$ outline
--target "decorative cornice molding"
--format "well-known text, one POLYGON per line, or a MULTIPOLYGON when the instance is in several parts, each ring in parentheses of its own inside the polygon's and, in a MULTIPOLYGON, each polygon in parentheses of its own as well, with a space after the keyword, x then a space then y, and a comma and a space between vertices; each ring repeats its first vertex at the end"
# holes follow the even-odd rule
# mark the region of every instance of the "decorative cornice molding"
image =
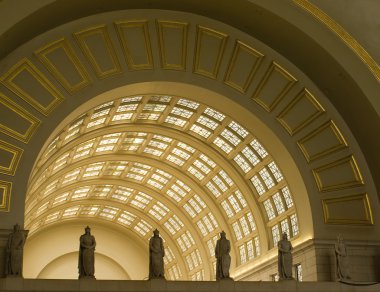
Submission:
POLYGON ((310 14, 316 19, 323 24, 330 30, 334 33, 355 53, 363 62, 368 68, 376 79, 376 80, 380 82, 380 67, 377 63, 372 57, 361 45, 358 41, 347 32, 344 28, 328 15, 323 11, 313 4, 306 0, 293 0, 293 3, 301 8, 310 14))

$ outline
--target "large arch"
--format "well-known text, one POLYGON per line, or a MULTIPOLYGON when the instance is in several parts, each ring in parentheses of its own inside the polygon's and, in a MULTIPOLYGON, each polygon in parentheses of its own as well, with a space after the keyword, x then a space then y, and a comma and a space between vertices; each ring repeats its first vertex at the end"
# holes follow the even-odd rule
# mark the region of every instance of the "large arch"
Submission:
MULTIPOLYGON (((378 240, 376 220, 379 207, 375 183, 372 177, 378 172, 370 159, 377 156, 371 148, 377 143, 376 137, 368 147, 365 142, 369 137, 357 131, 355 118, 347 120, 347 107, 357 103, 341 105, 339 98, 334 99, 334 93, 326 95, 320 90, 326 76, 317 76, 306 67, 300 53, 297 57, 263 36, 264 32, 255 34, 247 28, 241 31, 229 25, 210 18, 185 12, 156 10, 132 10, 115 11, 89 16, 64 24, 29 41, 4 59, 2 70, 1 101, 6 119, 1 129, 3 140, 1 146, 6 158, 2 168, 2 185, 5 211, 9 209, 7 199, 13 194, 26 194, 29 174, 38 174, 38 156, 76 117, 103 103, 123 96, 144 95, 163 95, 184 97, 215 109, 236 121, 254 134, 273 157, 284 175, 293 195, 300 223, 300 234, 294 241, 295 245, 303 246, 312 239, 333 238, 338 231, 354 241, 364 236, 370 240, 378 240), (271 46, 284 55, 280 54, 267 46, 271 46), (12 122, 16 117, 20 123, 12 122)), ((258 259, 239 264, 236 245, 234 273, 241 278, 247 270, 257 268, 275 255, 269 227, 262 223, 258 227, 263 254, 258 259)), ((360 107, 368 107, 368 124, 376 120, 376 104, 370 104, 374 86, 369 80, 365 85, 359 81, 350 83, 351 92, 335 83, 334 92, 339 96, 356 94, 359 86, 365 102, 360 102, 360 107)), ((12 203, 16 208, 0 215, 23 223, 24 195, 12 195, 12 203)), ((172 129, 143 124, 150 132, 167 133, 178 139, 186 139, 195 146, 200 141, 172 129)), ((279 8, 268 5, 249 4, 249 10, 259 6, 260 12, 273 13, 265 19, 279 19, 275 12, 279 8)), ((232 166, 236 174, 236 164, 218 156, 218 148, 208 150, 221 164, 221 170, 232 166)), ((259 218, 256 222, 264 221, 263 209, 250 203, 259 218)), ((315 57, 336 58, 335 51, 328 56, 314 48, 315 57)), ((371 75, 362 64, 357 64, 358 71, 371 75)), ((128 130, 136 131, 142 125, 127 125, 128 130)), ((212 276, 211 268, 207 268, 206 276, 200 278, 207 279, 212 276)), ((247 185, 245 190, 254 194, 254 187, 247 185)), ((340 60, 339 71, 346 64, 340 60)), ((198 6, 194 5, 190 12, 195 12, 198 6)), ((338 72, 331 68, 330 76, 338 72)), ((118 130, 107 129, 106 134, 118 130)), ((84 133, 79 142, 88 135, 84 133)), ((208 252, 204 246, 203 256, 208 252)), ((219 208, 215 203, 211 209, 219 208)), ((295 23, 287 23, 288 28, 295 23)))

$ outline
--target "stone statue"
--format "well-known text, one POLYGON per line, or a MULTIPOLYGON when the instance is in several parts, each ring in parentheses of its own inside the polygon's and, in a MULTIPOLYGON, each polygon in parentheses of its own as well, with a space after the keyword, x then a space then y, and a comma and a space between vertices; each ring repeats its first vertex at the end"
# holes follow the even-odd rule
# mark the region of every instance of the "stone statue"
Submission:
POLYGON ((21 230, 20 225, 16 224, 12 233, 9 234, 6 250, 6 254, 5 275, 10 276, 22 277, 23 259, 23 250, 26 239, 28 232, 27 230, 21 230))
POLYGON ((153 232, 154 236, 150 239, 149 244, 149 279, 156 279, 158 278, 165 279, 164 274, 164 263, 163 259, 165 255, 165 252, 162 239, 159 235, 159 232, 156 228, 153 232))
POLYGON ((349 266, 347 252, 346 247, 343 241, 343 237, 340 233, 337 238, 337 242, 335 245, 336 266, 336 276, 338 281, 342 281, 351 279, 350 275, 349 274, 349 266))
POLYGON ((223 230, 220 234, 220 239, 217 240, 215 251, 215 256, 217 260, 216 265, 216 280, 226 279, 230 279, 229 272, 231 260, 231 258, 229 254, 231 249, 230 242, 230 241, 226 239, 226 234, 223 230))
POLYGON ((96 244, 95 237, 91 235, 91 230, 88 225, 85 229, 85 234, 80 236, 80 244, 79 255, 78 266, 79 278, 91 278, 95 279, 94 273, 95 271, 95 256, 94 258, 95 248, 96 244))
POLYGON ((278 243, 278 271, 279 279, 282 280, 289 279, 293 279, 292 274, 292 252, 293 248, 290 241, 288 240, 287 235, 288 234, 284 233, 282 238, 278 243))

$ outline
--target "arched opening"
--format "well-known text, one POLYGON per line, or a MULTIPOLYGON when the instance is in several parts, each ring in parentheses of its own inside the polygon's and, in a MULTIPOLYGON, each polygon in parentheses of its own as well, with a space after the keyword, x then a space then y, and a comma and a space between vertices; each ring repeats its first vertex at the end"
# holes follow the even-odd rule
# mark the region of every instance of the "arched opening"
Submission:
POLYGON ((168 257, 166 266, 169 279, 214 279, 214 251, 219 232, 226 231, 232 243, 233 270, 238 276, 240 267, 257 264, 274 255, 273 248, 284 231, 298 243, 308 240, 312 231, 308 200, 301 176, 283 145, 262 122, 239 106, 230 102, 229 113, 239 112, 238 121, 213 106, 228 104, 226 97, 193 86, 177 84, 168 91, 191 92, 196 96, 195 100, 172 94, 140 94, 108 100, 107 96, 114 97, 115 92, 130 92, 138 88, 147 88, 146 83, 117 89, 97 97, 66 118, 47 141, 35 164, 30 180, 26 200, 26 226, 30 231, 30 239, 36 241, 34 235, 61 222, 77 220, 105 221, 111 227, 117 224, 141 237, 141 242, 146 244, 154 228, 161 228, 166 245, 168 257), (303 221, 300 230, 296 208, 299 201, 303 221), (246 128, 239 123, 244 120, 253 122, 246 128), (267 148, 255 131, 266 138, 267 148), (287 177, 294 183, 294 191, 287 181, 287 177), (280 164, 287 161, 283 172, 280 164), (276 156, 281 157, 280 162, 275 161, 276 156))
MULTIPOLYGON (((213 280, 213 249, 218 232, 224 229, 233 244, 233 275, 238 279, 268 279, 275 269, 276 241, 281 232, 288 231, 296 248, 296 260, 303 263, 311 257, 315 262, 309 266, 305 279, 331 279, 331 272, 319 273, 329 259, 330 245, 337 232, 354 241, 365 237, 369 240, 378 240, 378 226, 374 224, 379 208, 372 170, 367 165, 369 151, 365 156, 347 124, 352 121, 341 117, 336 107, 339 103, 324 94, 304 73, 308 71, 291 63, 292 57, 282 56, 250 35, 212 19, 189 13, 157 10, 144 11, 144 19, 140 20, 141 10, 130 10, 94 15, 65 24, 32 40, 10 56, 2 70, 1 102, 6 118, 0 129, 5 138, 0 145, 6 157, 0 172, 5 178, 0 183, 5 209, 9 209, 10 193, 21 194, 12 198, 12 204, 18 206, 7 219, 23 222, 25 205, 25 226, 31 230, 26 249, 26 275, 46 277, 60 259, 63 254, 54 254, 36 269, 31 265, 39 238, 47 238, 56 228, 66 233, 73 224, 89 222, 98 230, 103 226, 123 242, 137 243, 129 249, 143 250, 154 226, 161 224, 161 230, 171 259, 166 259, 168 279, 213 280)), ((143 279, 146 267, 142 251, 136 274, 117 260, 117 254, 104 254, 119 264, 131 279, 143 279)), ((72 259, 81 231, 78 227, 75 242, 66 252, 72 259)), ((101 238, 107 238, 106 232, 99 231, 101 238)))

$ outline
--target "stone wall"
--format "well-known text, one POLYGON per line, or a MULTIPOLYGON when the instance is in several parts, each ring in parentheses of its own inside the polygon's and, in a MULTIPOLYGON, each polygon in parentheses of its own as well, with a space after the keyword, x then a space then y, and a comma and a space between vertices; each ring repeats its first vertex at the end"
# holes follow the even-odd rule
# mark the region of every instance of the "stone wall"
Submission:
POLYGON ((8 240, 9 235, 12 231, 12 229, 0 229, 0 278, 5 276, 5 252, 8 240))
POLYGON ((298 282, 289 280, 281 282, 250 282, 226 280, 218 281, 205 281, 201 282, 156 280, 148 281, 112 281, 90 280, 26 280, 12 278, 0 279, 0 291, 21 291, 40 292, 60 291, 75 292, 83 291, 116 292, 130 292, 148 292, 152 291, 159 292, 176 292, 180 291, 195 292, 249 292, 253 291, 258 292, 265 292, 276 291, 281 292, 288 291, 311 292, 343 292, 347 291, 354 292, 358 291, 371 292, 380 291, 380 284, 364 286, 351 286, 336 282, 298 282))
MULTIPOLYGON (((334 246, 335 242, 330 240, 310 240, 294 248, 293 254, 293 265, 301 264, 302 268, 302 275, 303 281, 335 281, 335 257, 334 246)), ((352 241, 346 241, 346 246, 348 254, 350 266, 350 273, 353 281, 362 282, 380 282, 380 242, 352 241)), ((277 257, 271 260, 255 267, 250 271, 238 278, 239 280, 252 281, 271 281, 273 275, 277 273, 277 257)))

